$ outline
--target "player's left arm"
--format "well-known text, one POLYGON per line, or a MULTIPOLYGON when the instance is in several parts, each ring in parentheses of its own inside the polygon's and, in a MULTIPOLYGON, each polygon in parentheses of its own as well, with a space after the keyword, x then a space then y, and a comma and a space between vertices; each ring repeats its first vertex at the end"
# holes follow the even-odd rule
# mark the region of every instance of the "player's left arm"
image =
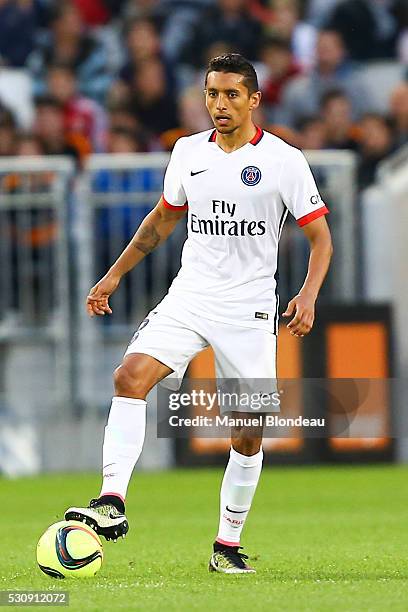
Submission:
POLYGON ((310 247, 310 253, 308 271, 304 284, 298 294, 289 302, 286 310, 282 315, 287 317, 294 316, 287 326, 293 336, 302 337, 310 332, 313 326, 315 313, 315 304, 321 287, 328 270, 333 250, 330 231, 325 217, 321 216, 308 224, 302 227, 305 234, 309 241, 310 247))

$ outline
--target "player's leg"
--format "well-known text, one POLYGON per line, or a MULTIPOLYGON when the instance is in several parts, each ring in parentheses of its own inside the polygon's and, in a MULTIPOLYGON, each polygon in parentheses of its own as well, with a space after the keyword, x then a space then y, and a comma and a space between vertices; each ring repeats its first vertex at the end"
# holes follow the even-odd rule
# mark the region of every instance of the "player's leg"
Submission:
POLYGON ((206 340, 184 321, 180 321, 168 315, 161 310, 154 310, 149 313, 134 335, 126 351, 122 364, 114 373, 115 392, 106 428, 103 449, 103 482, 99 498, 92 500, 88 508, 71 508, 64 514, 67 520, 83 520, 95 528, 98 533, 114 540, 120 535, 125 535, 128 529, 124 503, 128 484, 135 464, 141 453, 145 436, 146 418, 146 397, 149 392, 158 382, 173 372, 181 380, 188 364, 192 357, 207 345, 206 340))
POLYGON ((103 481, 100 496, 114 495, 124 501, 133 469, 142 451, 145 436, 146 424, 146 396, 153 387, 173 370, 149 355, 136 353, 132 353, 124 357, 122 364, 118 367, 114 374, 115 395, 113 399, 105 431, 103 450, 103 481))
MULTIPOLYGON (((209 570, 227 573, 252 573, 256 571, 246 563, 246 555, 240 552, 240 537, 252 503, 262 469, 263 452, 261 447, 262 441, 262 427, 240 427, 232 427, 231 436, 231 446, 229 458, 222 482, 220 496, 220 513, 218 533, 214 545, 214 552, 210 560, 209 570)), ((240 417, 254 417, 253 413, 240 413, 240 417)))
POLYGON ((124 538, 128 530, 128 523, 125 513, 125 499, 128 486, 134 467, 142 451, 146 428, 146 396, 153 387, 174 370, 149 355, 133 353, 126 356, 114 375, 115 396, 113 398, 104 437, 103 450, 103 481, 99 497, 92 500, 88 508, 72 507, 65 512, 65 520, 80 520, 88 524, 107 539, 116 540, 121 534, 124 538))
MULTIPOLYGON (((210 560, 210 570, 228 573, 238 573, 255 572, 246 564, 246 556, 239 552, 241 534, 250 510, 262 469, 263 454, 262 447, 262 425, 255 425, 250 427, 233 427, 231 433, 231 446, 229 458, 221 486, 219 527, 214 547, 214 553, 210 560)), ((257 329, 224 326, 217 334, 219 341, 211 339, 216 357, 217 378, 244 382, 246 387, 254 383, 265 391, 270 384, 273 389, 275 378, 276 337, 269 332, 257 329)), ((232 415, 246 418, 259 416, 259 413, 241 413, 232 415)))

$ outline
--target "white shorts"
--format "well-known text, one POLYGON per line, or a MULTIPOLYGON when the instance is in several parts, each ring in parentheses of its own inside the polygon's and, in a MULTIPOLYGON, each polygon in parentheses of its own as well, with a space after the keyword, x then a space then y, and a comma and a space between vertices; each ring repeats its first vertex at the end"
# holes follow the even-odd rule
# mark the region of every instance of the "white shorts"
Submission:
POLYGON ((179 389, 189 363, 194 356, 210 345, 215 353, 216 379, 260 379, 273 381, 273 390, 276 383, 276 336, 271 331, 210 320, 180 309, 180 317, 174 315, 174 309, 170 314, 166 308, 161 305, 149 313, 134 335, 124 355, 139 353, 150 355, 170 368, 174 371, 161 382, 168 389, 179 389))

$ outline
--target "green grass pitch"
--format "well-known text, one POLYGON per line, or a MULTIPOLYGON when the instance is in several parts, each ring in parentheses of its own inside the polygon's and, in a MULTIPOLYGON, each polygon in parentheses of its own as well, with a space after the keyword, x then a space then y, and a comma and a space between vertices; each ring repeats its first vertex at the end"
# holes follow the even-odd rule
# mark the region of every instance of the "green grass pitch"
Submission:
POLYGON ((98 492, 99 479, 97 475, 53 475, 10 481, 0 480, 3 525, 0 534, 0 589, 69 590, 71 602, 69 609, 75 611, 134 610, 181 611, 200 610, 208 612, 229 610, 309 612, 331 611, 360 612, 408 611, 408 471, 407 467, 377 466, 378 467, 269 468, 264 470, 242 542, 257 569, 257 575, 228 576, 208 573, 207 565, 218 520, 218 495, 222 469, 172 471, 163 473, 135 473, 127 499, 130 530, 127 538, 116 543, 104 543, 105 557, 102 569, 94 579, 54 581, 38 571, 35 560, 35 548, 38 538, 48 525, 61 519, 64 510, 68 505, 85 503, 98 492))

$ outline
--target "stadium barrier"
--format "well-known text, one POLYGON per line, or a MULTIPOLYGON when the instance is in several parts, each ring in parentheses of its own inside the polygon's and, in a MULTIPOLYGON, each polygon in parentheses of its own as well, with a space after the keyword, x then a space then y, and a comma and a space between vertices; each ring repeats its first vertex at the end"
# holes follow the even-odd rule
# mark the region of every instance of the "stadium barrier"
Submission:
MULTIPOLYGON (((164 171, 168 161, 168 154, 91 155, 75 183, 71 182, 73 167, 69 160, 46 158, 2 159, 0 167, 2 181, 0 210, 2 217, 0 296, 0 316, 0 338, 7 351, 3 350, 4 372, 11 372, 12 386, 6 381, 2 386, 2 411, 19 420, 24 405, 24 415, 37 426, 31 431, 37 459, 27 462, 39 469, 82 469, 98 467, 100 460, 100 442, 112 392, 112 372, 120 362, 127 343, 147 313, 164 295, 180 264, 180 254, 186 233, 185 223, 181 222, 168 241, 144 261, 122 281, 120 289, 112 298, 113 316, 91 321, 86 315, 84 301, 89 289, 107 269, 129 240, 142 219, 160 197, 164 171), (30 246, 21 237, 22 230, 30 232, 35 244, 30 246), (55 354, 42 348, 46 341, 54 341, 55 354), (30 342, 29 348, 22 346, 21 337, 30 342), (41 423, 40 414, 46 415, 47 423, 41 423), (21 366, 24 371, 24 384, 21 384, 21 366)), ((306 153, 324 199, 331 211, 329 217, 335 248, 334 263, 321 297, 323 303, 353 302, 358 296, 359 259, 356 255, 356 231, 358 217, 355 202, 356 157, 350 152, 326 151, 306 153)), ((282 303, 298 291, 306 273, 308 249, 306 240, 293 221, 289 220, 283 234, 280 247, 280 291, 282 303)), ((154 442, 155 413, 151 407, 148 427, 150 432, 140 466, 160 467, 171 464, 173 457, 172 445, 163 441, 154 442)))
MULTIPOLYGON (((408 432, 408 413, 406 409, 406 399, 408 395, 408 293, 407 289, 408 269, 408 243, 407 239, 408 217, 408 147, 407 145, 380 167, 378 176, 380 187, 385 195, 383 206, 387 211, 391 224, 391 229, 388 235, 381 242, 381 251, 387 259, 390 255, 388 273, 391 280, 391 290, 390 294, 393 304, 395 335, 396 374, 400 380, 399 391, 396 397, 398 428, 401 432, 408 432)), ((408 437, 400 437, 397 441, 397 459, 402 462, 408 462, 408 437)))
POLYGON ((43 450, 37 428, 52 415, 59 417, 73 404, 73 393, 71 369, 72 355, 71 313, 73 301, 69 286, 71 248, 69 242, 69 191, 74 169, 71 160, 59 157, 37 158, 0 158, 0 352, 2 373, 0 392, 0 450, 2 471, 10 474, 34 471, 43 466, 43 450))

